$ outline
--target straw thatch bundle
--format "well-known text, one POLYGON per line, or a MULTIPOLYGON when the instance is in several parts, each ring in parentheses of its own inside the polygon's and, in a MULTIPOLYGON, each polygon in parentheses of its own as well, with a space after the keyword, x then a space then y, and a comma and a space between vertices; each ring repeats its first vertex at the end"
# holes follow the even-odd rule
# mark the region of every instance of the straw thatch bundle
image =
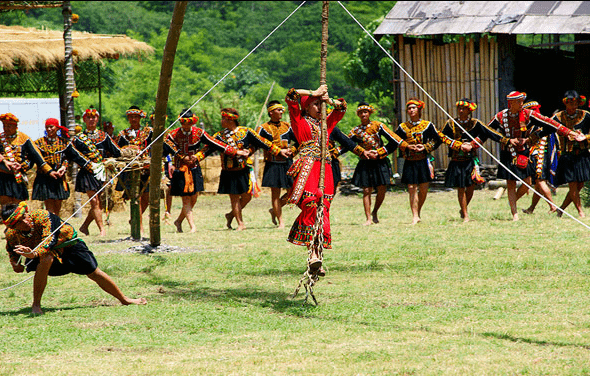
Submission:
MULTIPOLYGON (((0 25, 0 69, 11 71, 18 69, 29 71, 50 67, 56 67, 64 64, 65 54, 63 31, 45 30, 15 26, 8 26, 0 25)), ((99 61, 106 58, 113 59, 123 56, 149 54, 154 53, 154 48, 145 43, 135 40, 124 35, 115 35, 95 34, 72 31, 72 41, 74 53, 74 62, 89 60, 99 61)))

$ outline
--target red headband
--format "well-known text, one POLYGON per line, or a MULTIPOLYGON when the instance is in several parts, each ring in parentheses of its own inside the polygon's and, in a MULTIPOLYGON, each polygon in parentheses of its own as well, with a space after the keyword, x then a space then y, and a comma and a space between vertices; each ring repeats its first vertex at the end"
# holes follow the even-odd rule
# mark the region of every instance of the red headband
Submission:
POLYGON ((300 103, 301 101, 301 106, 302 110, 308 109, 307 108, 308 106, 316 100, 320 99, 319 97, 311 96, 301 96, 300 103))

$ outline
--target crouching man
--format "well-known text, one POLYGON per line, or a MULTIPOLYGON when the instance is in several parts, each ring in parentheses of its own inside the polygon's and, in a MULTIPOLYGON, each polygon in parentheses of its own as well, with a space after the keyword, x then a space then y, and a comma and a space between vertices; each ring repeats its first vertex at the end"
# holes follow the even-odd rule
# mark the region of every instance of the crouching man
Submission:
POLYGON ((98 268, 97 261, 82 239, 78 238, 75 229, 56 215, 46 210, 39 209, 30 212, 25 201, 18 204, 9 204, 2 207, 2 219, 7 228, 5 234, 7 244, 6 248, 14 271, 18 273, 35 271, 34 280, 32 314, 43 314, 41 307, 41 299, 47 283, 47 276, 59 276, 71 273, 85 275, 98 284, 100 288, 119 300, 123 305, 136 304, 147 304, 145 298, 131 299, 124 295, 119 288, 107 274, 98 268), (22 257, 27 259, 23 266, 22 257))

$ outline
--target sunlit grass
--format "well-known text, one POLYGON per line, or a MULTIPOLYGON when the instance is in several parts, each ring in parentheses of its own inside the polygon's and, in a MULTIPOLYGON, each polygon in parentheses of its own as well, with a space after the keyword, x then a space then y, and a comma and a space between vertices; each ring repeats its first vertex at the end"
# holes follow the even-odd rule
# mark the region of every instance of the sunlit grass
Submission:
MULTIPOLYGON (((31 375, 110 374, 114 375, 285 374, 513 375, 517 374, 590 375, 590 324, 588 304, 590 253, 587 247, 588 229, 570 218, 559 219, 547 213, 547 204, 540 203, 534 215, 521 215, 521 222, 512 222, 506 197, 494 201, 492 191, 477 190, 469 211, 473 222, 463 223, 459 217, 455 191, 430 193, 423 210, 422 222, 412 227, 407 192, 388 192, 378 224, 365 227, 361 196, 337 196, 332 205, 333 250, 326 250, 325 261, 328 273, 314 289, 320 305, 303 304, 304 292, 291 299, 305 266, 306 250, 286 242, 288 231, 275 229, 268 214, 269 194, 253 200, 243 213, 248 230, 241 232, 225 230, 224 214, 230 209, 228 196, 201 196, 195 210, 197 234, 177 234, 173 225, 162 226, 162 244, 182 247, 182 252, 142 254, 126 251, 139 243, 124 240, 129 236, 128 213, 112 213, 107 239, 99 238, 95 227, 86 239, 104 271, 108 272, 127 295, 147 297, 148 306, 122 306, 84 277, 72 275, 50 279, 43 301, 45 316, 31 317, 32 281, 0 294, 0 332, 2 336, 0 375, 31 375)), ((10 286, 28 277, 13 273, 7 261, 0 265, 0 289, 10 286)), ((296 208, 285 208, 286 223, 290 224, 300 211, 296 208)), ((518 202, 521 209, 529 205, 530 195, 518 202)), ((556 201, 561 202, 566 191, 559 189, 556 201)), ((179 214, 179 199, 174 200, 174 214, 179 214)), ((71 222, 78 227, 82 219, 71 222)))

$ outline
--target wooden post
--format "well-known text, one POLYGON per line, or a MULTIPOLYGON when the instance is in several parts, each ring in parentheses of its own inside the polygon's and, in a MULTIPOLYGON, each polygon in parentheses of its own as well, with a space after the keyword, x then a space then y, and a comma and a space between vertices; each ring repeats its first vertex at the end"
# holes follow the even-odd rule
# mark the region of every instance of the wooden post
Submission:
POLYGON ((129 173, 129 177, 131 180, 131 186, 129 194, 130 198, 130 213, 131 231, 131 235, 132 239, 137 240, 141 240, 141 215, 139 203, 140 179, 140 169, 137 167, 132 167, 132 169, 129 173))
MULTIPOLYGON (((161 136, 165 128, 164 126, 170 86, 176 50, 182 27, 186 8, 188 1, 177 1, 175 4, 170 27, 163 55, 154 117, 154 127, 153 131, 155 140, 151 148, 149 205, 150 207, 150 245, 153 247, 159 246, 161 241, 160 228, 160 185, 162 174, 163 139, 161 136)), ((137 181, 137 187, 139 187, 139 181, 137 181)))

